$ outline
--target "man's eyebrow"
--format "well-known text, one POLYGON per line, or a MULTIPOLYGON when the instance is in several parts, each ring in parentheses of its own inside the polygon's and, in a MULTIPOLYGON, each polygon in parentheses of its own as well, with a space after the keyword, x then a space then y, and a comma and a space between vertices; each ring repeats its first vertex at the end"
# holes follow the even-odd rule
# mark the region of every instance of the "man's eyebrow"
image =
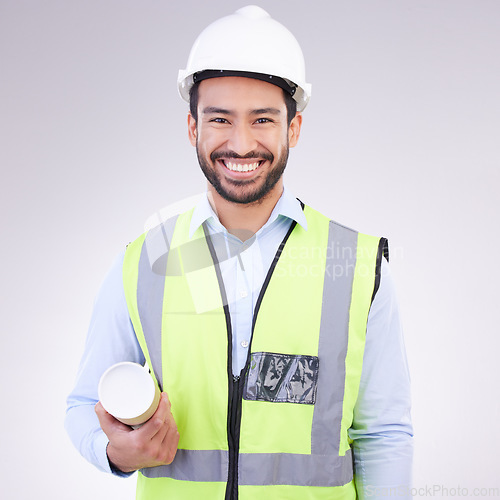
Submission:
POLYGON ((219 114, 230 115, 231 113, 229 110, 221 108, 210 106, 203 109, 203 114, 219 114))
POLYGON ((267 114, 278 115, 282 112, 280 110, 276 108, 268 107, 269 108, 264 108, 253 110, 252 109, 251 114, 256 115, 267 114))

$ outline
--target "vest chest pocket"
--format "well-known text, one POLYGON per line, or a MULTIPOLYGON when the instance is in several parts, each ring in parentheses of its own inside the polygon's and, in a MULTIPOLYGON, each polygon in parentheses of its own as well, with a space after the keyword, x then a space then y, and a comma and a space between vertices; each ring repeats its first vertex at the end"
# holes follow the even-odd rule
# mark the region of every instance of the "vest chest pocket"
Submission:
POLYGON ((247 400, 275 402, 283 402, 315 405, 317 383, 319 367, 319 358, 315 356, 282 354, 263 352, 252 353, 243 391, 243 398, 247 400))

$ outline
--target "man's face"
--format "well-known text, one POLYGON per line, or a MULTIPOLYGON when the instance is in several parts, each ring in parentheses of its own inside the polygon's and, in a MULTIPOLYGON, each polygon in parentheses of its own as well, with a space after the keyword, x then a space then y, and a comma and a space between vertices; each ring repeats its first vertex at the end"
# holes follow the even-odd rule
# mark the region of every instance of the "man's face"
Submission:
POLYGON ((214 190, 223 198, 231 202, 243 204, 253 203, 272 195, 280 196, 283 188, 282 175, 288 159, 288 149, 296 144, 300 133, 301 115, 296 115, 288 127, 287 112, 282 90, 277 86, 255 79, 240 77, 223 77, 205 80, 200 83, 198 102, 198 122, 189 114, 188 123, 190 141, 196 148, 201 169, 214 190))

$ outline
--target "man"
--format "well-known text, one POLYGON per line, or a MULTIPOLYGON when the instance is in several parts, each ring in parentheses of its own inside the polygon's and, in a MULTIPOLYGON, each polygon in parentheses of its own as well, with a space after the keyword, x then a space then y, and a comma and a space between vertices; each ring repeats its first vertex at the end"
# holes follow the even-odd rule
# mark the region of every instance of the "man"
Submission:
POLYGON ((400 497, 409 496, 412 448, 409 409, 409 380, 393 285, 386 261, 387 241, 358 233, 333 222, 295 199, 284 187, 283 180, 289 149, 298 143, 303 111, 310 97, 310 85, 306 84, 302 52, 293 35, 257 6, 247 6, 205 28, 193 47, 186 70, 179 73, 179 93, 189 102, 188 133, 208 182, 207 196, 191 210, 169 219, 130 244, 111 270, 98 296, 76 386, 69 398, 66 424, 69 434, 81 453, 99 468, 123 476, 139 469, 137 498, 286 498, 343 499, 366 498, 391 487, 400 497), (164 395, 154 416, 140 428, 134 430, 111 417, 97 401, 96 389, 99 377, 110 365, 124 360, 146 363, 164 395), (238 34, 229 41, 221 32, 238 34))

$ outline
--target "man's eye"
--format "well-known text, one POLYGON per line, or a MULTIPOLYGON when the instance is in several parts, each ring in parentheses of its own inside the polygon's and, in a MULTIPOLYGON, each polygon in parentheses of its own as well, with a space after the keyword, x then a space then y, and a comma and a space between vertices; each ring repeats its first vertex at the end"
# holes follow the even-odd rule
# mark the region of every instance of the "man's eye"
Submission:
POLYGON ((266 123, 270 123, 273 121, 268 118, 260 118, 256 120, 256 123, 261 124, 266 123))
POLYGON ((216 123, 228 123, 226 119, 225 118, 217 117, 212 119, 209 121, 216 123))

